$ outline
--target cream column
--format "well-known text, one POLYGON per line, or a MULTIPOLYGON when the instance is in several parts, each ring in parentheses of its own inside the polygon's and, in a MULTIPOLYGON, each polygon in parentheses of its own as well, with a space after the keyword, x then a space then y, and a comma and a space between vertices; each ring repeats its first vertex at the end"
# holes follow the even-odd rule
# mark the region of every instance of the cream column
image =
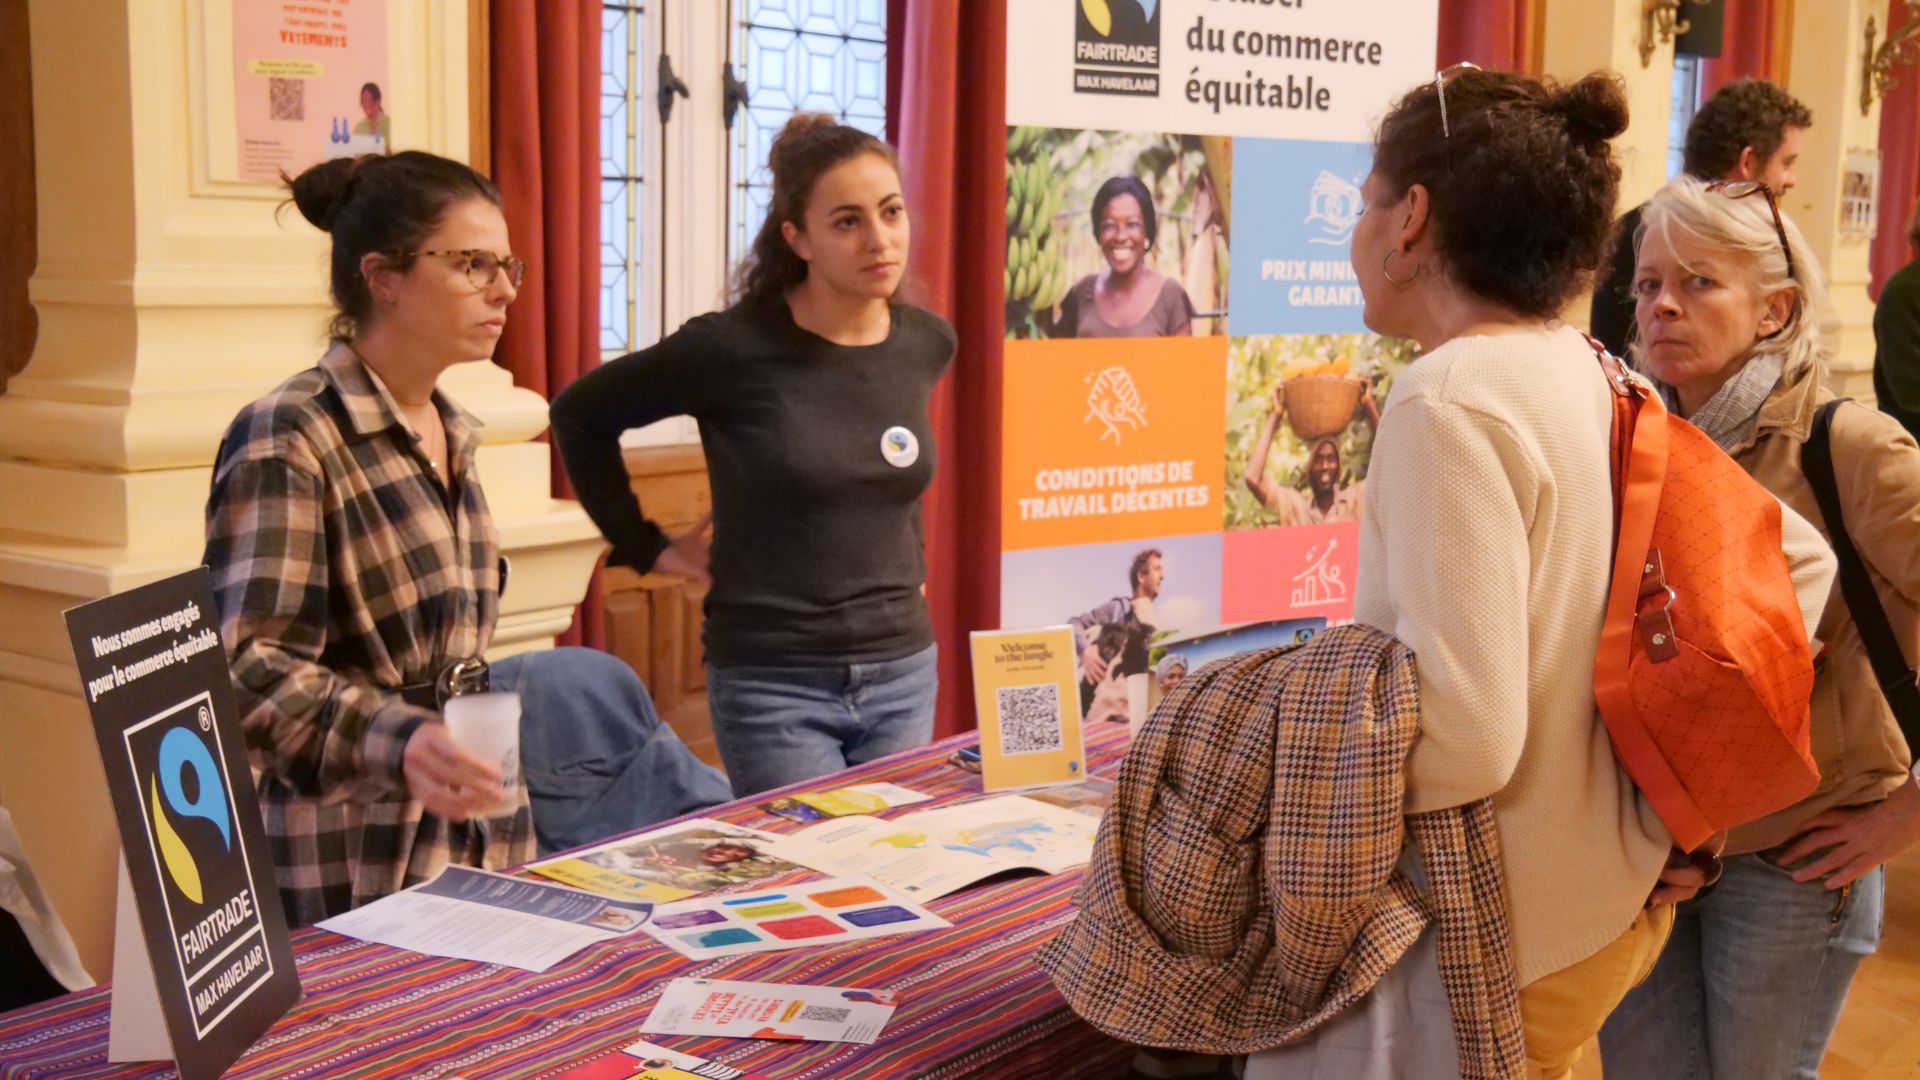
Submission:
MULTIPOLYGON (((240 406, 319 357, 326 315, 326 238, 291 211, 275 218, 282 191, 213 177, 211 150, 234 135, 217 131, 218 104, 231 98, 230 0, 31 0, 40 262, 30 288, 41 324, 36 354, 0 399, 0 762, 0 794, 93 975, 109 976, 118 840, 62 619, 63 609, 199 565, 209 471, 222 431, 240 406)), ((568 623, 602 544, 576 505, 548 497, 548 448, 532 441, 545 426, 545 403, 490 363, 450 371, 445 388, 486 423, 479 464, 514 572, 496 639, 498 654, 546 646, 568 623)), ((467 0, 390 0, 390 100, 412 102, 392 121, 395 145, 464 158, 468 150, 467 39, 467 0)))
MULTIPOLYGON (((1612 143, 1623 172, 1616 213, 1623 214, 1643 202, 1665 183, 1674 54, 1672 42, 1657 43, 1649 65, 1643 66, 1641 56, 1643 0, 1546 0, 1541 9, 1544 73, 1568 84, 1596 70, 1612 70, 1623 78, 1629 109, 1629 128, 1612 143)), ((1585 327, 1589 318, 1589 298, 1582 294, 1565 313, 1568 322, 1585 327)))
POLYGON ((1794 6, 1791 36, 1790 91, 1813 111, 1813 127, 1806 132, 1797 170, 1797 184, 1784 201, 1783 209, 1793 217, 1826 273, 1834 311, 1826 326, 1833 341, 1828 380, 1835 392, 1872 402, 1873 304, 1867 290, 1870 279, 1870 235, 1842 235, 1840 228, 1842 187, 1848 153, 1877 150, 1880 130, 1879 101, 1863 116, 1860 104, 1865 24, 1870 15, 1883 24, 1888 10, 1885 0, 1802 0, 1794 6))

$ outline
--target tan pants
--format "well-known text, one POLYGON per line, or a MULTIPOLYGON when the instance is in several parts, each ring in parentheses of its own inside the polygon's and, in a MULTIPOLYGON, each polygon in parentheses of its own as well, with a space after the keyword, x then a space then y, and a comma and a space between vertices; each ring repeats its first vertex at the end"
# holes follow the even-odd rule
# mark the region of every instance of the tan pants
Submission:
POLYGON ((1627 992, 1649 976, 1671 932, 1674 918, 1674 905, 1663 903, 1641 913, 1620 937, 1585 960, 1537 980, 1520 991, 1520 1004, 1527 1048, 1528 1080, 1567 1080, 1585 1044, 1597 1035, 1602 1025, 1627 992))

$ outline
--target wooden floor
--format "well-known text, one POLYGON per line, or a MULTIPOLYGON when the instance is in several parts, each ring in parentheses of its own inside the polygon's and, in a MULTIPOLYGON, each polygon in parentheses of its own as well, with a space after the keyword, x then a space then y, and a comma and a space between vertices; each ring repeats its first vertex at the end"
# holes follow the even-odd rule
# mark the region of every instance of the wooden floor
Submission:
MULTIPOLYGON (((1854 982, 1820 1074, 1823 1080, 1920 1080, 1920 848, 1894 861, 1889 867, 1885 929, 1879 952, 1864 963, 1854 982)), ((717 766, 720 762, 708 721, 704 694, 686 699, 664 717, 699 758, 717 766)), ((1603 1080, 1598 1044, 1590 1044, 1576 1068, 1574 1080, 1603 1080)), ((1605 1080, 1653 1080, 1649 1078, 1610 1077, 1605 1080)))

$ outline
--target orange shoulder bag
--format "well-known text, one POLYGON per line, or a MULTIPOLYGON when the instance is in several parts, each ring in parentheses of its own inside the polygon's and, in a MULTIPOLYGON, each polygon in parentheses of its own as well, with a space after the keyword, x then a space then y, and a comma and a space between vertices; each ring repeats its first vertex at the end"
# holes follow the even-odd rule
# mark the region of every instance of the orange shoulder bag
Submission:
POLYGON ((1591 340, 1613 394, 1614 416, 1610 461, 1615 504, 1616 545, 1605 622, 1594 670, 1596 697, 1617 758, 1667 826, 1678 849, 1692 851, 1714 834, 1792 805, 1813 792, 1820 778, 1809 747, 1810 696, 1814 677, 1812 657, 1783 545, 1780 503, 1700 430, 1666 410, 1658 395, 1626 373, 1620 362, 1591 340))

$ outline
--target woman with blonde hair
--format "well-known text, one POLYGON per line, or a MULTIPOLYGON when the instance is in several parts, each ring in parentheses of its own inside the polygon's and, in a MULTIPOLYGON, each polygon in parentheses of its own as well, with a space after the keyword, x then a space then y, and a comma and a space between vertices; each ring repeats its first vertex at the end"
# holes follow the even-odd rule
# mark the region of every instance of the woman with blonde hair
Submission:
MULTIPOLYGON (((1827 600, 1817 633, 1811 740, 1822 778, 1816 793, 1794 806, 1731 831, 1723 876, 1714 889, 1678 905, 1673 934, 1651 977, 1625 999, 1602 1032, 1603 1060, 1611 1076, 1740 1078, 1814 1077, 1858 962, 1876 948, 1880 934, 1885 862, 1920 839, 1920 787, 1909 773, 1910 755, 1846 599, 1837 588, 1827 600)), ((1838 404, 1822 381, 1825 344, 1818 323, 1827 303, 1820 266, 1763 182, 1711 183, 1680 177, 1654 196, 1642 218, 1633 288, 1638 332, 1633 358, 1675 411, 1703 430, 1786 505, 1834 537, 1802 461, 1810 436, 1821 422, 1829 424, 1833 487, 1846 532, 1908 659, 1920 634, 1920 448, 1895 420, 1863 405, 1838 404)))

